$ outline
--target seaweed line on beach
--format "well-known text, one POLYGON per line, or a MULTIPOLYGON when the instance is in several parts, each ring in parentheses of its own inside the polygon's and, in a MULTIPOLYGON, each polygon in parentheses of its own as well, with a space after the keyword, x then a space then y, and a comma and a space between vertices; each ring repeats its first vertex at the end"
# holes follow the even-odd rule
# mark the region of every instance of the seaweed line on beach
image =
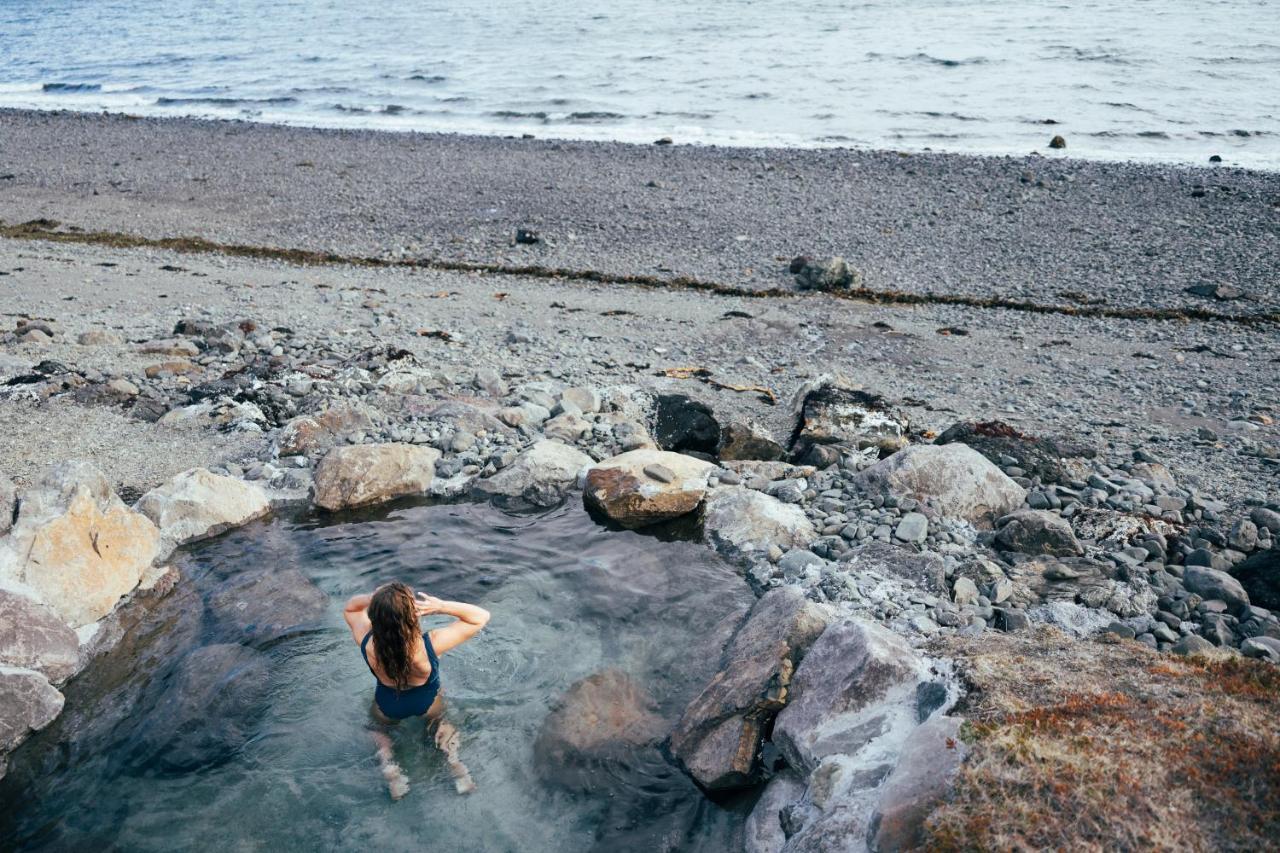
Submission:
MULTIPOLYGON (((521 265, 433 258, 391 259, 301 249, 221 243, 198 237, 149 237, 121 232, 85 230, 49 219, 37 219, 12 225, 0 221, 0 238, 94 245, 125 249, 146 248, 193 254, 212 254, 276 261, 311 266, 345 265, 374 268, 416 268, 634 286, 657 289, 701 291, 719 296, 751 298, 801 298, 807 295, 785 288, 750 289, 687 276, 666 277, 638 274, 624 274, 532 264, 521 265)), ((1249 326, 1280 325, 1280 311, 1235 314, 1200 308, 1131 308, 1101 305, 1076 306, 1040 303, 997 297, 977 297, 960 294, 920 293, 857 287, 823 292, 833 297, 868 303, 906 305, 947 305, 1082 317, 1132 320, 1229 322, 1249 326)))

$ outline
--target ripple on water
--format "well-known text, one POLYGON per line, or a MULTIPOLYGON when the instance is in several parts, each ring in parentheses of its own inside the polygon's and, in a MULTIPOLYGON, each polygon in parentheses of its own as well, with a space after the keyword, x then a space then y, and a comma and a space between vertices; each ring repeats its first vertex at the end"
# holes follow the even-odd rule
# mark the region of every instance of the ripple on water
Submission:
POLYGON ((460 844, 487 850, 639 849, 674 831, 704 849, 729 849, 746 804, 709 802, 655 747, 601 771, 598 786, 585 794, 546 786, 531 747, 554 700, 577 680, 608 667, 620 668, 652 692, 661 714, 670 722, 717 665, 719 650, 708 626, 735 619, 752 597, 736 573, 700 546, 598 527, 576 504, 531 516, 507 515, 485 505, 402 505, 364 514, 264 521, 203 544, 180 557, 184 581, 121 646, 68 688, 68 712, 13 756, 11 772, 0 784, 0 835, 28 849, 109 848, 168 851, 176 845, 262 849, 403 847, 406 839, 430 836, 433 847, 460 844), (161 760, 137 758, 149 726, 174 727, 160 698, 191 649, 228 640, 204 602, 211 591, 239 574, 295 568, 325 593, 330 603, 326 625, 266 646, 269 698, 249 717, 243 739, 205 767, 178 773, 161 760), (421 722, 405 722, 394 729, 397 759, 413 782, 408 799, 391 804, 377 770, 368 729, 373 682, 338 613, 345 597, 396 578, 440 597, 478 601, 495 615, 482 637, 444 656, 441 668, 450 717, 463 731, 463 754, 480 788, 472 797, 458 798, 439 752, 427 743, 421 722))

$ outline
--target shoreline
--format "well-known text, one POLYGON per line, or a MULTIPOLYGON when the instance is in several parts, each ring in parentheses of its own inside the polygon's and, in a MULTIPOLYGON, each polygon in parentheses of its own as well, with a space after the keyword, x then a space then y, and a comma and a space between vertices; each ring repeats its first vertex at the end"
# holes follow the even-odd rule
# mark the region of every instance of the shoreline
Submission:
POLYGON ((691 277, 762 291, 793 287, 785 266, 795 255, 844 255, 873 290, 1057 303, 1252 313, 1280 308, 1273 261, 1280 248, 1280 175, 1233 168, 1152 166, 1049 158, 986 158, 960 154, 663 146, 317 129, 204 119, 144 119, 0 110, 4 139, 0 218, 11 225, 45 217, 88 231, 122 232, 150 238, 195 237, 217 242, 389 258, 593 270, 609 276, 691 277), (1242 296, 1225 301, 1186 292, 1203 284, 1231 284, 1242 296), (538 233, 536 245, 513 244, 517 227, 538 233))
MULTIPOLYGON (((1058 152, 1007 148, 952 150, 927 146, 904 147, 870 144, 853 144, 849 141, 811 141, 760 136, 756 143, 734 138, 680 138, 677 130, 601 127, 599 134, 557 135, 552 124, 436 129, 303 120, 290 120, 286 114, 264 118, 185 114, 139 113, 110 109, 81 109, 68 107, 0 106, 0 113, 47 114, 134 120, 193 122, 216 124, 251 125, 343 133, 365 133, 473 139, 535 140, 554 143, 584 143, 646 147, 663 137, 682 147, 747 151, 832 151, 872 155, 941 156, 986 159, 1011 159, 1042 158, 1049 161, 1215 170, 1235 169, 1265 174, 1280 174, 1280 163, 1266 164, 1233 161, 1226 155, 1220 163, 1211 162, 1206 154, 1196 161, 1180 155, 1145 155, 1135 152, 1117 152, 1112 155, 1075 156, 1058 152), (620 135, 609 131, 631 131, 620 135)), ((1054 134, 1053 125, 1045 126, 1045 147, 1054 134)))

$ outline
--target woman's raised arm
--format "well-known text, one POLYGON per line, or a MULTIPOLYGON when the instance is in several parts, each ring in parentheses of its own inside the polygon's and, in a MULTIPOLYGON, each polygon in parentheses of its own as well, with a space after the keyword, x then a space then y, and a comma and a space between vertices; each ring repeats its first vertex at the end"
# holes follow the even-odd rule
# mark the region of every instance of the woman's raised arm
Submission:
POLYGON ((417 597, 418 613, 420 617, 438 613, 455 617, 456 621, 449 625, 429 632, 432 646, 437 654, 442 654, 469 640, 481 631, 490 620, 490 613, 483 608, 467 603, 441 600, 418 592, 417 597))
POLYGON ((343 616, 351 631, 354 639, 359 643, 370 630, 372 626, 367 614, 368 607, 372 598, 372 594, 363 594, 350 597, 344 607, 343 616))

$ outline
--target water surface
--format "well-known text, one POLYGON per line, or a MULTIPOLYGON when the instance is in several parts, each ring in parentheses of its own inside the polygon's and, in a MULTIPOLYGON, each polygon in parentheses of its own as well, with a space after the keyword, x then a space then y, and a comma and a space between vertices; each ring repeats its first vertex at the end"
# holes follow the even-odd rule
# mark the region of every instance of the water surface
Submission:
POLYGON ((0 5, 0 105, 236 118, 295 124, 651 141, 662 134, 684 141, 747 145, 852 146, 1023 154, 1061 132, 1074 156, 1204 162, 1212 153, 1250 166, 1280 167, 1280 12, 1274 0, 877 0, 705 0, 695 3, 649 0, 620 3, 515 0, 352 3, 335 0, 295 0, 266 4, 202 0, 10 0, 0 5))
POLYGON ((576 505, 538 516, 511 516, 484 505, 402 506, 373 515, 261 522, 196 547, 177 561, 186 577, 144 625, 67 690, 67 712, 19 750, 0 789, 0 846, 28 849, 218 850, 433 849, 560 851, 599 849, 732 849, 747 803, 709 802, 655 747, 601 770, 590 791, 568 790, 549 783, 556 769, 539 766, 532 746, 551 704, 572 682, 610 666, 621 669, 649 689, 662 715, 671 720, 715 669, 718 650, 709 637, 717 620, 754 600, 738 574, 699 545, 602 529, 576 505), (442 675, 452 719, 463 732, 462 753, 480 789, 468 798, 456 794, 442 759, 415 721, 402 722, 395 734, 397 757, 412 781, 411 793, 397 804, 390 801, 378 770, 367 726, 373 681, 339 615, 345 598, 397 577, 439 596, 474 601, 492 611, 492 623, 479 638, 442 658, 442 675), (314 583, 324 594, 323 616, 295 632, 236 631, 217 590, 262 575, 314 583), (175 733, 173 687, 179 662, 194 650, 226 646, 248 659, 225 689, 228 696, 256 677, 266 684, 226 718, 224 695, 175 733), (208 738, 226 738, 227 748, 208 750, 208 738))

